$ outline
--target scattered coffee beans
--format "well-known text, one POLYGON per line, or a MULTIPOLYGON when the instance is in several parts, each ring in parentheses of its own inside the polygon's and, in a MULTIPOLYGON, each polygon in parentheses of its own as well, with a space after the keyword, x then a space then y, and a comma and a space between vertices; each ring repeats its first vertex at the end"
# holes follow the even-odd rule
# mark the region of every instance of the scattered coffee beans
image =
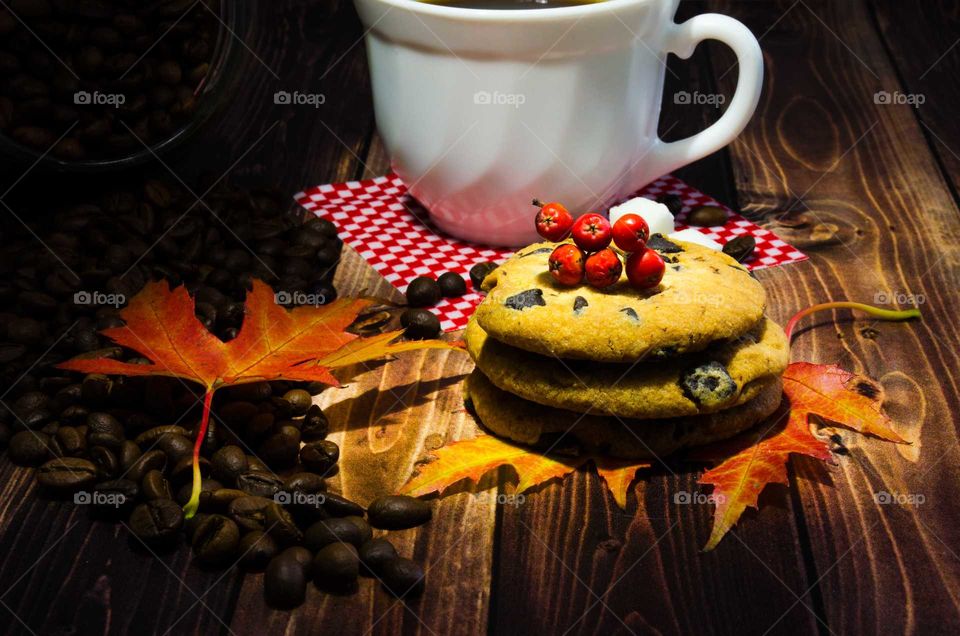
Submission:
POLYGON ((437 316, 428 310, 424 309, 406 309, 401 316, 401 325, 405 328, 404 335, 408 338, 414 340, 419 340, 435 338, 440 334, 441 328, 441 324, 437 316))
POLYGON ((407 288, 406 294, 408 305, 412 307, 426 307, 434 305, 438 302, 441 297, 441 290, 437 282, 431 278, 425 276, 421 276, 412 280, 409 284, 407 288))
POLYGON ((462 276, 453 272, 446 272, 438 277, 437 282, 442 296, 447 297, 458 297, 463 296, 466 292, 466 284, 462 276))

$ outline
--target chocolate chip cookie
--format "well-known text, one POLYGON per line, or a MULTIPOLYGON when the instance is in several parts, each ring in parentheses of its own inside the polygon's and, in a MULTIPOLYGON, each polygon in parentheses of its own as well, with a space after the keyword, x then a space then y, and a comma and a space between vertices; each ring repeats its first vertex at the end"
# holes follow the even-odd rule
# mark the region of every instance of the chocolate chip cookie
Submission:
POLYGON ((741 265, 725 254, 695 244, 670 240, 655 234, 647 244, 667 262, 664 277, 659 286, 644 291, 631 288, 625 277, 607 288, 597 289, 585 284, 573 287, 562 287, 548 273, 547 262, 554 243, 538 243, 522 249, 483 280, 483 289, 489 293, 476 310, 476 321, 492 338, 523 350, 561 358, 613 362, 629 362, 701 351, 715 341, 738 337, 758 325, 763 317, 766 299, 763 286, 741 265))

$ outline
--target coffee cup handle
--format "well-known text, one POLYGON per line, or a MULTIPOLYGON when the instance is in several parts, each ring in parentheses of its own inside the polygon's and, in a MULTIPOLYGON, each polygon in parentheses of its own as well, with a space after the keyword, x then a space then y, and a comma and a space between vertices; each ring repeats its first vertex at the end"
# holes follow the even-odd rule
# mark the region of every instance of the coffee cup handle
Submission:
POLYGON ((675 54, 684 59, 689 58, 698 44, 702 41, 710 39, 722 42, 730 47, 736 54, 739 66, 739 75, 733 99, 720 119, 698 134, 673 142, 656 141, 649 154, 649 159, 657 168, 654 174, 660 176, 712 153, 727 145, 741 133, 752 116, 758 104, 763 82, 763 59, 758 41, 747 27, 735 19, 719 14, 703 14, 676 25, 667 39, 666 52, 675 54))

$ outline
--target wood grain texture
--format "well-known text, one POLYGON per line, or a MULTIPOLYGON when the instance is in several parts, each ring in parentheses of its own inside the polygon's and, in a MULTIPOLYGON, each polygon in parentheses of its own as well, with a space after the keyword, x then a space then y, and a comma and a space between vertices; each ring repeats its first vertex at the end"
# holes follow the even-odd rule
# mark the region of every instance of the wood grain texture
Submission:
MULTIPOLYGON (((955 115, 960 94, 955 78, 960 74, 960 4, 951 0, 937 0, 918 3, 886 2, 870 2, 870 8, 874 14, 882 38, 899 81, 899 92, 907 98, 919 98, 923 101, 912 111, 920 124, 922 131, 952 186, 955 198, 960 182, 960 122, 955 115)), ((892 88, 884 87, 889 94, 892 88)))
MULTIPOLYGON (((958 538, 957 511, 957 326, 950 317, 957 311, 957 242, 960 232, 957 208, 910 105, 875 105, 873 97, 879 86, 897 87, 895 72, 862 2, 746 3, 716 2, 714 8, 739 16, 756 32, 763 33, 769 81, 755 124, 731 147, 735 173, 754 187, 740 189, 742 202, 775 228, 785 210, 799 211, 800 225, 788 234, 804 240, 811 261, 796 266, 760 272, 768 291, 771 314, 780 321, 804 306, 828 300, 850 299, 908 304, 910 293, 923 298, 924 321, 907 324, 881 323, 828 314, 810 320, 794 341, 793 358, 837 364, 879 379, 887 389, 886 407, 913 447, 898 447, 842 432, 850 451, 827 476, 809 461, 796 461, 792 486, 799 499, 812 557, 811 577, 819 589, 827 623, 835 633, 955 631, 960 622, 960 562, 953 553, 958 538), (877 505, 874 493, 925 496, 922 505, 877 505)), ((722 69, 727 61, 717 57, 714 68, 722 69)))
MULTIPOLYGON (((714 552, 700 553, 711 527, 710 506, 675 503, 676 492, 699 493, 695 472, 677 465, 658 466, 638 484, 625 512, 617 508, 596 475, 586 469, 529 493, 521 506, 502 505, 466 492, 435 500, 434 520, 423 528, 393 534, 401 553, 428 565, 429 592, 420 600, 400 604, 367 579, 355 597, 329 596, 310 588, 307 604, 294 612, 271 611, 262 600, 262 575, 203 571, 192 564, 187 547, 158 557, 129 549, 123 527, 92 522, 72 504, 38 498, 30 473, 0 458, 0 598, 18 617, 0 605, 0 633, 193 633, 498 634, 559 633, 953 633, 960 627, 960 468, 958 442, 958 308, 960 224, 955 194, 958 173, 955 82, 959 45, 949 50, 957 16, 956 3, 709 0, 682 3, 679 20, 709 10, 733 15, 761 36, 768 77, 756 118, 731 147, 676 173, 681 178, 766 225, 810 254, 810 262, 758 273, 768 290, 770 315, 781 323, 801 307, 827 300, 893 301, 924 297, 924 321, 903 325, 823 315, 809 319, 794 344, 794 358, 835 364, 879 379, 886 391, 885 408, 913 446, 897 447, 838 431, 850 452, 830 468, 802 459, 791 464, 791 488, 771 488, 714 552), (925 106, 875 105, 873 95, 880 89, 925 93, 925 106), (921 505, 877 505, 878 492, 925 497, 921 505)), ((349 0, 261 4, 243 39, 239 74, 230 79, 232 99, 201 135, 164 161, 184 180, 225 173, 246 184, 272 184, 294 192, 308 185, 384 174, 387 156, 375 133, 359 22, 349 0), (276 90, 324 93, 321 109, 273 104, 276 90)), ((396 363, 354 369, 348 387, 321 395, 343 450, 342 473, 333 486, 363 502, 400 485, 437 444, 476 435, 476 425, 462 409, 459 380, 472 366, 462 353, 405 353, 396 363)), ((729 50, 715 42, 700 46, 691 61, 670 60, 660 131, 669 140, 695 133, 719 116, 712 106, 676 104, 671 97, 680 90, 731 95, 737 72, 729 50)), ((401 296, 347 247, 336 279, 341 295, 364 292, 399 301, 401 296)), ((16 188, 20 194, 45 186, 50 178, 33 174, 16 188)))
MULTIPOLYGON (((795 633, 817 632, 816 604, 808 597, 798 604, 792 590, 804 590, 808 585, 790 498, 781 490, 768 494, 763 515, 751 515, 716 552, 700 553, 711 528, 710 506, 679 504, 672 497, 677 493, 701 493, 694 471, 676 466, 661 467, 640 486, 641 512, 632 501, 627 514, 619 511, 605 492, 601 481, 593 474, 578 473, 560 486, 549 486, 517 508, 506 507, 502 515, 497 576, 494 583, 495 633, 520 634, 541 630, 551 633, 589 634, 604 633, 740 633, 742 626, 770 624, 785 614, 795 633), (757 591, 763 589, 764 603, 756 603, 757 591)), ((718 116, 713 106, 676 104, 671 96, 679 90, 715 93, 709 59, 716 46, 700 47, 689 62, 671 61, 661 118, 661 134, 673 139, 695 133, 718 116)), ((736 197, 728 179, 725 153, 718 153, 677 173, 694 186, 735 206, 736 197)), ((683 4, 678 21, 707 10, 702 3, 683 4)))

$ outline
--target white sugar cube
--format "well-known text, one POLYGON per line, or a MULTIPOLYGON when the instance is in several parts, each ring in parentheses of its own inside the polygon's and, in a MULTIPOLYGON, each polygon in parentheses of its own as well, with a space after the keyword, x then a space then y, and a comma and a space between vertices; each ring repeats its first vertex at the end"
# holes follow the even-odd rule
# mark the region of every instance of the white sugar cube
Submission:
POLYGON ((668 235, 669 238, 696 244, 719 251, 722 250, 722 245, 711 239, 701 232, 692 228, 688 228, 680 231, 673 232, 668 235))
POLYGON ((647 222, 651 235, 657 233, 666 235, 672 232, 674 228, 674 221, 673 216, 665 205, 643 197, 636 197, 610 209, 609 219, 612 226, 622 216, 630 213, 639 215, 647 222))

